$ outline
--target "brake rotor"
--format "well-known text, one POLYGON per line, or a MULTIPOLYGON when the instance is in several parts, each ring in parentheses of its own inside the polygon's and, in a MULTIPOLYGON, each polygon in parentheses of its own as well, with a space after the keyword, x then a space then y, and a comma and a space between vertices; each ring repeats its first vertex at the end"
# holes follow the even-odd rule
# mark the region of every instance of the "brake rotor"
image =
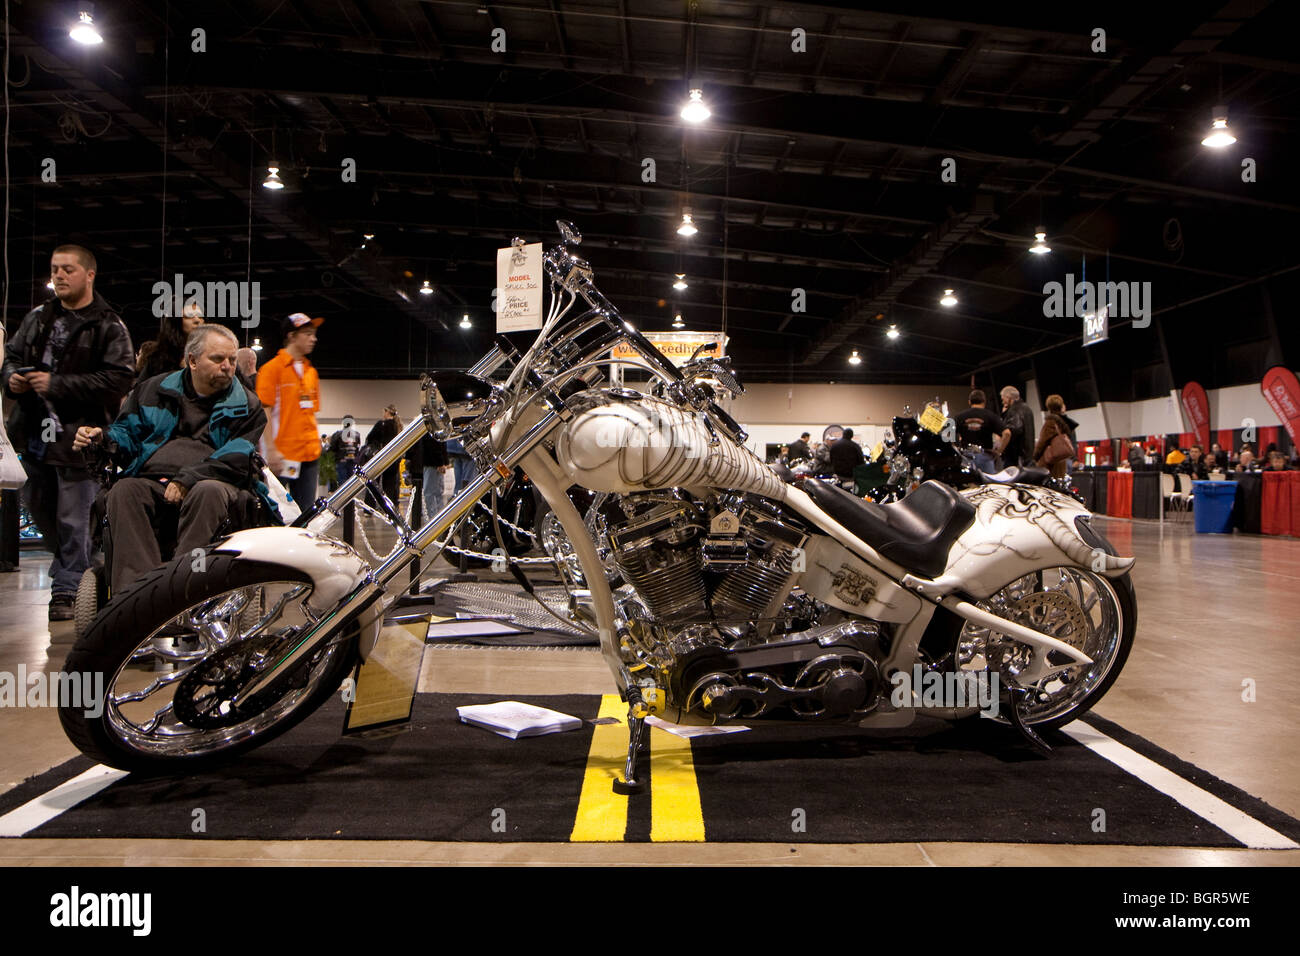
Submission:
POLYGON ((235 724, 253 715, 257 707, 237 709, 231 705, 232 698, 261 672, 262 652, 280 640, 276 635, 266 634, 250 640, 241 641, 225 646, 193 667, 179 682, 172 704, 174 713, 183 723, 201 730, 214 729, 235 724))
POLYGON ((1018 622, 1070 645, 1082 651, 1090 630, 1087 617, 1076 601, 1060 591, 1036 591, 1017 600, 1009 605, 1009 610, 1018 622))

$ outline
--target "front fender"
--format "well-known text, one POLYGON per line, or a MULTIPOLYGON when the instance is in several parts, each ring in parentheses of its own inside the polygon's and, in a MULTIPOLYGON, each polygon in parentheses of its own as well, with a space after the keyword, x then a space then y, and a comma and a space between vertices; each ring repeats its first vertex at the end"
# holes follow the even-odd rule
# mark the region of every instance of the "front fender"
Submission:
POLYGON ((960 492, 976 509, 975 520, 950 548, 945 573, 930 586, 943 593, 958 590, 982 600, 1018 578, 1036 571, 1058 566, 1082 567, 1113 578, 1126 574, 1134 562, 1133 557, 1118 557, 1097 546, 1099 539, 1089 531, 1081 530, 1077 519, 1091 517, 1090 512, 1073 498, 1038 486, 989 484, 960 492))
MULTIPOLYGON (((337 604, 371 575, 370 566, 356 551, 342 541, 301 528, 279 527, 263 527, 240 531, 220 542, 214 550, 220 553, 234 554, 255 561, 286 566, 307 574, 314 583, 310 603, 316 610, 325 611, 337 604)), ((378 639, 384 609, 382 601, 377 601, 361 613, 359 650, 362 660, 366 659, 378 639)))

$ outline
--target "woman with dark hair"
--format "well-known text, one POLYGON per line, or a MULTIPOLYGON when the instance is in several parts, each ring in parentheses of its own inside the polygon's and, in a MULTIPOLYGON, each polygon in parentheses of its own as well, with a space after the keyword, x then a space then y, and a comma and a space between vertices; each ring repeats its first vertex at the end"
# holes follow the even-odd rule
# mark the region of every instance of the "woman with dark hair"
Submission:
MULTIPOLYGON (((367 458, 376 453, 398 435, 404 426, 398 414, 395 404, 390 404, 383 410, 383 416, 372 428, 366 438, 366 444, 371 449, 367 458)), ((395 463, 380 476, 382 490, 396 507, 399 499, 399 466, 395 463)))
POLYGON ((182 364, 186 342, 190 334, 204 323, 203 313, 197 303, 191 302, 185 306, 181 317, 166 316, 162 318, 158 338, 142 343, 137 359, 136 383, 158 375, 177 371, 182 364))
POLYGON ((1049 395, 1046 401, 1046 413, 1032 457, 1036 464, 1049 469, 1053 477, 1062 477, 1066 475, 1069 461, 1074 457, 1075 451, 1074 444, 1070 437, 1070 429, 1064 418, 1065 405, 1060 395, 1049 395))

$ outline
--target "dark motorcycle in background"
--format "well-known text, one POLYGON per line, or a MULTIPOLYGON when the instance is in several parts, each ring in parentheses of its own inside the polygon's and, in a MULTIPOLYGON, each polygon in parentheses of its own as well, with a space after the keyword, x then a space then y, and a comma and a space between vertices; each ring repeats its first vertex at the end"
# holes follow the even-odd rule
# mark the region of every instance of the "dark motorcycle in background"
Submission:
POLYGON ((960 490, 987 484, 1040 486, 1071 497, 1082 503, 1083 499, 1068 477, 1054 478, 1046 468, 1010 466, 992 474, 982 472, 976 465, 975 455, 981 451, 979 446, 958 443, 947 436, 955 434, 951 421, 930 407, 918 417, 910 415, 905 405, 904 415, 895 417, 879 454, 865 466, 862 480, 857 481, 856 492, 880 505, 899 501, 926 481, 935 480, 960 490))

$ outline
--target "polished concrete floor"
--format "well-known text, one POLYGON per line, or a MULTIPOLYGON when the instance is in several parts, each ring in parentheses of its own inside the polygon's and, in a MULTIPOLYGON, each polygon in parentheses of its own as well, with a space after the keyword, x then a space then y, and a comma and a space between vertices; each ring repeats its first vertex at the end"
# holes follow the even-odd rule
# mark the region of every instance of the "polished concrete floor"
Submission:
MULTIPOLYGON (((1300 817, 1300 651, 1296 644, 1300 607, 1300 540, 1261 537, 1195 535, 1188 524, 1098 519, 1098 526, 1121 552, 1138 556, 1134 577, 1139 603, 1138 641, 1121 677, 1096 712, 1291 815, 1300 817), (1253 700, 1243 700, 1244 687, 1254 687, 1253 700)), ((866 845, 708 844, 511 844, 311 841, 262 843, 241 841, 0 839, 0 863, 9 865, 330 864, 464 863, 736 864, 965 865, 1300 865, 1300 851, 945 843, 866 845)), ((611 692, 613 682, 595 650, 429 649, 421 690, 509 695, 611 692)), ((57 670, 72 643, 71 624, 47 625, 48 582, 43 554, 26 552, 20 572, 0 576, 0 672, 57 670)), ((52 708, 0 708, 0 793, 75 755, 52 708)))

